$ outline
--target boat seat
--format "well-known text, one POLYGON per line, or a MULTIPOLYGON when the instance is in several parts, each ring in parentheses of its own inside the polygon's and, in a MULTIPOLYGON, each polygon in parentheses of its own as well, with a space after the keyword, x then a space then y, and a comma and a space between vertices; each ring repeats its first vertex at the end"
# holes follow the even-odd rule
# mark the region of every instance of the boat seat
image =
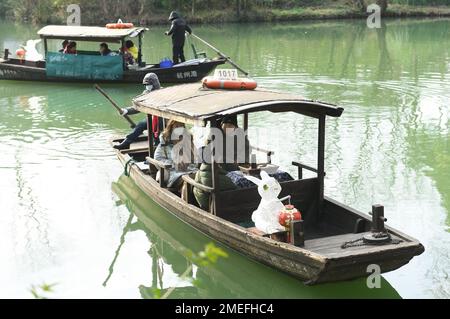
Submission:
MULTIPOLYGON (((210 212, 213 212, 217 216, 237 224, 251 221, 251 215, 257 208, 261 199, 257 187, 252 187, 218 192, 215 197, 215 212, 212 206, 210 195, 210 212)), ((307 226, 308 222, 308 216, 313 215, 317 209, 318 178, 310 178, 308 179, 296 180, 281 182, 282 191, 278 197, 281 198, 290 195, 292 204, 302 212, 302 216, 307 226)), ((192 173, 191 176, 187 175, 182 176, 185 183, 185 188, 182 197, 188 203, 198 206, 192 192, 192 187, 197 187, 208 193, 213 193, 213 188, 197 183, 193 178, 192 173)))
MULTIPOLYGON (((166 170, 170 169, 173 165, 163 163, 148 156, 147 155, 146 160, 150 167, 152 166, 159 170, 160 174, 159 183, 161 188, 163 188, 167 189, 172 192, 177 193, 179 189, 173 188, 168 188, 167 185, 166 181, 164 177, 166 173, 166 170)), ((152 169, 149 170, 152 171, 152 169)))
MULTIPOLYGON (((229 221, 236 223, 245 222, 251 220, 251 216, 254 210, 256 210, 260 202, 261 198, 256 187, 240 189, 219 192, 216 196, 216 215, 229 221)), ((291 203, 302 212, 303 219, 307 222, 308 218, 317 208, 318 178, 310 178, 308 179, 287 181, 280 183, 282 189, 279 198, 291 195, 291 203)))
POLYGON ((270 238, 277 241, 283 242, 287 242, 287 236, 288 232, 287 231, 283 231, 269 234, 270 233, 266 233, 260 230, 255 227, 246 228, 248 229, 246 230, 253 234, 264 237, 270 238))
POLYGON ((186 202, 193 205, 198 207, 199 206, 194 196, 193 189, 192 181, 196 181, 194 180, 195 176, 195 172, 187 175, 182 175, 183 183, 181 194, 182 199, 186 202))

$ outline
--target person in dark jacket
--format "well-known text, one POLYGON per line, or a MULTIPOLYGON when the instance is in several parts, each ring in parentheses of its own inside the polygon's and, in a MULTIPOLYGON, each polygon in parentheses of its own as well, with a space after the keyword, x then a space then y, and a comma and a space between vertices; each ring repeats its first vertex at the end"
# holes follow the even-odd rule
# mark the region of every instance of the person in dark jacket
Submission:
POLYGON ((224 145, 223 154, 225 154, 225 160, 222 166, 227 172, 235 171, 239 171, 239 164, 245 164, 249 163, 250 155, 252 151, 249 140, 247 134, 238 126, 237 115, 227 115, 220 120, 220 127, 224 134, 224 145), (227 142, 231 143, 234 147, 231 150, 227 148, 227 142), (232 152, 232 154, 227 154, 226 152, 227 150, 232 152), (240 139, 239 138, 244 138, 244 145, 240 139), (238 138, 233 141, 234 137, 238 138), (232 159, 232 161, 228 160, 232 159))
MULTIPOLYGON (((212 170, 212 154, 217 152, 213 152, 213 146, 211 138, 209 138, 207 144, 203 147, 201 151, 202 155, 200 157, 202 161, 200 168, 197 172, 194 179, 200 184, 207 186, 212 187, 212 181, 213 177, 212 170)), ((219 164, 221 161, 219 154, 215 154, 216 158, 214 160, 218 162, 217 166, 218 170, 217 177, 218 175, 218 187, 220 191, 230 190, 237 189, 237 187, 233 182, 227 175, 228 171, 224 168, 224 164, 219 164)), ((199 207, 207 211, 209 210, 209 206, 210 194, 198 188, 193 187, 193 193, 196 200, 199 205, 199 207)))
MULTIPOLYGON (((126 136, 125 140, 121 143, 112 147, 119 150, 126 149, 130 147, 131 143, 135 142, 144 131, 147 130, 147 120, 141 120, 136 126, 130 134, 126 136)), ((161 88, 159 80, 155 73, 147 73, 143 80, 143 85, 145 85, 145 89, 143 93, 149 93, 153 91, 161 88)), ((127 108, 122 108, 121 116, 128 115, 132 115, 140 113, 139 111, 132 107, 127 108)), ((159 127, 163 128, 161 124, 162 119, 160 117, 157 122, 159 127)), ((155 136, 157 144, 159 140, 158 136, 155 136)))
POLYGON ((112 52, 109 48, 107 44, 105 43, 101 43, 99 49, 99 51, 100 55, 105 56, 110 56, 112 52))
POLYGON ((77 43, 73 41, 71 41, 65 48, 63 52, 65 54, 77 54, 77 43))
POLYGON ((180 16, 178 12, 172 11, 169 17, 169 19, 172 23, 171 27, 169 31, 165 32, 165 35, 172 36, 173 54, 173 63, 177 64, 181 62, 185 62, 184 50, 185 36, 186 30, 190 35, 192 32, 191 28, 187 24, 185 20, 180 16))
MULTIPOLYGON (((202 163, 199 170, 195 176, 195 181, 203 185, 211 187, 212 185, 212 164, 202 163)), ((237 189, 237 187, 227 175, 227 171, 218 163, 218 179, 219 187, 218 187, 220 191, 231 190, 237 189)), ((194 187, 193 192, 197 202, 201 208, 205 210, 209 210, 209 202, 210 194, 198 188, 194 187)))
POLYGON ((58 52, 62 53, 64 52, 66 48, 69 43, 69 42, 68 40, 64 40, 62 43, 62 47, 58 52))

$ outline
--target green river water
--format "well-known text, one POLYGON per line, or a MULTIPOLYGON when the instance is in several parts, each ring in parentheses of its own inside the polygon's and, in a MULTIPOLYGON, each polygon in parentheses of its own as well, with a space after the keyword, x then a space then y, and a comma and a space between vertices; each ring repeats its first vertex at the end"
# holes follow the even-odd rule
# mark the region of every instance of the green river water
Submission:
MULTIPOLYGON (((176 288, 171 297, 284 297, 303 298, 329 297, 450 298, 450 130, 450 74, 450 20, 411 20, 387 20, 380 30, 367 29, 364 21, 335 21, 281 24, 205 26, 195 28, 196 32, 223 50, 251 73, 262 87, 283 90, 341 105, 346 109, 341 118, 327 120, 327 130, 325 191, 327 195, 362 211, 369 211, 373 203, 383 203, 389 224, 420 240, 427 250, 407 265, 383 276, 381 289, 367 289, 365 279, 347 282, 309 287, 289 276, 254 262, 226 248, 229 256, 210 269, 194 268, 192 275, 200 281, 200 288, 179 277, 189 265, 183 254, 184 249, 199 251, 211 240, 172 217, 143 194, 123 173, 123 169, 109 147, 110 137, 128 132, 127 123, 117 115, 109 103, 88 84, 43 83, 0 81, 0 297, 31 297, 29 286, 44 283, 57 283, 53 297, 74 298, 152 297, 152 288, 176 288)), ((258 145, 275 151, 274 162, 293 173, 290 161, 299 160, 315 166, 315 121, 287 114, 281 115, 260 114, 250 116, 251 127, 271 128, 271 137, 258 139, 258 145)), ((0 22, 0 49, 9 48, 12 52, 27 39, 33 39, 39 27, 0 22)), ((155 27, 145 36, 145 60, 155 62, 170 54, 170 44, 161 27, 155 27)), ((141 85, 104 85, 105 89, 124 106, 143 89, 141 85)))

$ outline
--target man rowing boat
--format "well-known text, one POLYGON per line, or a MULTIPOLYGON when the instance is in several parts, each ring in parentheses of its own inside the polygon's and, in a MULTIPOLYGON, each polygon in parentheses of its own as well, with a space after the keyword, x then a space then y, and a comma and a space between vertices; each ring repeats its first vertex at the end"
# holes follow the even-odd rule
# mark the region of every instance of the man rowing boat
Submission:
POLYGON ((187 25, 186 21, 182 18, 178 12, 172 11, 168 20, 172 22, 171 27, 169 31, 165 32, 166 35, 172 37, 173 53, 173 63, 177 64, 181 62, 185 62, 184 50, 185 38, 185 34, 187 31, 190 35, 192 32, 191 28, 187 25))
MULTIPOLYGON (((147 130, 147 120, 141 120, 136 126, 130 134, 126 136, 125 140, 121 143, 112 147, 119 150, 128 149, 133 142, 135 142, 144 131, 147 130)), ((159 90, 161 87, 158 77, 155 73, 147 73, 144 78, 142 83, 145 87, 143 94, 147 94, 155 90, 159 90)), ((159 140, 159 136, 160 128, 162 128, 162 119, 157 119, 159 118, 153 115, 152 128, 153 132, 149 132, 149 134, 155 134, 155 139, 156 145, 159 140)), ((121 108, 121 116, 132 115, 141 113, 133 107, 128 108, 121 108)))

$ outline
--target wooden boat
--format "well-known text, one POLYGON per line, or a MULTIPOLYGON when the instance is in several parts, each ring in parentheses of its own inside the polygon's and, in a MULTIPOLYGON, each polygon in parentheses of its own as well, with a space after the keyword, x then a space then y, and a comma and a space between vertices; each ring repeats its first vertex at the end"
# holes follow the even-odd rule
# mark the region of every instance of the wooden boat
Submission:
MULTIPOLYGON (((182 176, 187 189, 197 187, 210 193, 210 211, 200 209, 188 190, 183 199, 164 185, 164 179, 158 183, 155 178, 157 169, 163 175, 167 166, 153 159, 153 143, 151 133, 148 139, 132 145, 129 149, 117 151, 117 155, 136 184, 157 203, 194 228, 257 261, 301 279, 308 284, 345 280, 367 276, 369 265, 378 264, 382 273, 394 270, 408 263, 413 257, 422 253, 425 249, 417 240, 391 227, 385 227, 382 206, 374 206, 372 217, 342 204, 324 195, 324 158, 326 117, 340 117, 344 109, 333 105, 307 100, 295 95, 258 89, 253 91, 234 91, 202 89, 198 83, 166 88, 133 99, 134 108, 147 114, 150 124, 152 114, 188 124, 216 125, 218 119, 226 115, 242 115, 245 131, 248 127, 248 113, 267 111, 275 113, 290 112, 314 118, 318 120, 318 155, 316 168, 297 162, 291 163, 298 168, 298 179, 281 183, 282 189, 280 198, 290 194, 292 203, 302 212, 304 221, 298 224, 304 229, 295 228, 291 230, 292 243, 280 241, 280 237, 263 234, 248 226, 253 211, 257 208, 260 198, 256 187, 224 191, 198 184, 189 175, 182 176), (313 171, 317 177, 303 178, 303 169, 313 171)), ((217 163, 213 160, 213 185, 217 185, 217 163)))
POLYGON ((226 59, 222 57, 210 59, 203 53, 201 57, 194 48, 195 59, 187 62, 170 67, 161 67, 159 63, 147 63, 142 60, 142 36, 148 29, 142 27, 126 29, 110 29, 102 27, 68 26, 46 26, 37 32, 44 44, 45 60, 39 61, 28 61, 10 57, 10 49, 5 49, 4 57, 0 61, 0 79, 14 80, 69 82, 93 82, 141 83, 146 73, 152 72, 158 75, 160 82, 165 83, 182 83, 197 82, 214 70, 217 66, 225 63, 226 59), (75 55, 48 51, 48 40, 63 40, 97 42, 118 43, 123 47, 127 38, 138 38, 138 58, 135 64, 131 66, 126 66, 122 55, 112 56, 100 56, 98 52, 90 51, 80 51, 75 55))
MULTIPOLYGON (((174 299, 187 298, 385 298, 396 299, 400 297, 397 291, 392 287, 388 281, 382 278, 380 289, 368 289, 364 280, 351 281, 347 284, 306 286, 302 285, 294 278, 279 272, 274 273, 272 269, 263 266, 230 250, 227 258, 221 258, 213 267, 199 267, 195 274, 195 279, 201 280, 202 286, 176 287, 170 297, 174 299)), ((124 228, 104 285, 115 275, 114 270, 116 261, 120 259, 120 254, 129 232, 139 231, 144 233, 148 239, 151 246, 147 251, 152 262, 152 286, 139 285, 139 289, 143 298, 154 298, 153 289, 167 287, 167 283, 163 281, 161 261, 175 268, 178 275, 185 272, 191 263, 186 256, 186 251, 200 252, 212 240, 179 220, 171 214, 166 212, 140 189, 136 185, 129 177, 123 175, 111 185, 113 191, 130 212, 128 221, 124 228)))

